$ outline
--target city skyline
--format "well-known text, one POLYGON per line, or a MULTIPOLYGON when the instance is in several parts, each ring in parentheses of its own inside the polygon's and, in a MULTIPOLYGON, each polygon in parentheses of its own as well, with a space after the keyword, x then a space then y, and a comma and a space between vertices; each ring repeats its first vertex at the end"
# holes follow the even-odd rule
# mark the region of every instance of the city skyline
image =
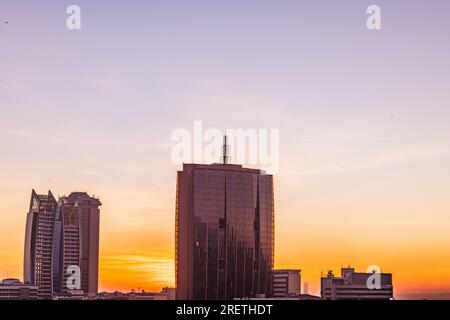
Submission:
POLYGON ((195 120, 203 121, 208 128, 280 129, 280 167, 274 178, 276 226, 275 231, 275 269, 302 269, 302 280, 308 283, 310 293, 319 294, 321 270, 338 269, 349 264, 361 271, 375 264, 394 275, 395 295, 450 293, 450 205, 447 194, 450 187, 450 130, 449 126, 450 46, 448 39, 450 5, 449 1, 374 1, 382 8, 383 30, 366 30, 366 9, 373 1, 348 1, 343 4, 327 1, 287 1, 282 5, 267 1, 185 2, 141 1, 129 2, 77 1, 82 11, 82 30, 68 31, 65 24, 67 3, 44 1, 30 3, 21 0, 2 4, 0 34, 0 151, 0 278, 23 278, 23 235, 30 190, 86 191, 102 197, 102 224, 100 230, 99 291, 142 289, 153 291, 175 286, 174 218, 175 214, 176 172, 182 168, 171 162, 171 133, 180 127, 191 131, 195 120))

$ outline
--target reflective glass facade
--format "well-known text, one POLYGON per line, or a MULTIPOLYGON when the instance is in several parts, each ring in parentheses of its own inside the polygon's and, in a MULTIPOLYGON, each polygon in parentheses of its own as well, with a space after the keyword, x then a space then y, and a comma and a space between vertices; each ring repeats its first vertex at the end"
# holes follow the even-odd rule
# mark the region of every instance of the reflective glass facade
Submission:
POLYGON ((260 294, 271 295, 271 274, 273 267, 273 235, 274 221, 273 176, 263 174, 260 170, 246 169, 237 165, 215 164, 213 165, 185 165, 182 172, 178 172, 177 185, 176 224, 176 275, 178 299, 230 299, 242 297, 250 297, 260 294))

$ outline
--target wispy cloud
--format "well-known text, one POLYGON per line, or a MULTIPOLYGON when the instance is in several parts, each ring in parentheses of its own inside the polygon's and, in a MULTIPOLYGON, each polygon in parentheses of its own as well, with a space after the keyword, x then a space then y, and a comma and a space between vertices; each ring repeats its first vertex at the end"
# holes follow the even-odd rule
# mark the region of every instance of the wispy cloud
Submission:
POLYGON ((344 172, 349 172, 367 170, 375 168, 383 167, 406 163, 423 160, 437 159, 450 156, 450 151, 446 146, 432 145, 417 145, 419 146, 404 147, 400 149, 377 154, 372 157, 365 156, 364 159, 357 155, 358 151, 355 150, 356 157, 352 158, 348 158, 344 160, 339 159, 335 159, 335 163, 329 163, 334 160, 332 158, 327 161, 320 164, 311 164, 305 163, 305 170, 289 170, 284 174, 291 176, 320 175, 326 175, 344 172), (340 164, 344 162, 346 164, 340 164))

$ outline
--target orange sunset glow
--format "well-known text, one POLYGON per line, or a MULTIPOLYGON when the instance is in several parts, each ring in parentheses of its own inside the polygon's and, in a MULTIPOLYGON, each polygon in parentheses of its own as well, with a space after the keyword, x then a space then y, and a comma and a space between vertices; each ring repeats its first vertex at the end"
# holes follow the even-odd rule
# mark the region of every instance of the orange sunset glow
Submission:
MULTIPOLYGON (((379 0, 385 18, 382 30, 367 30, 367 5, 359 1, 338 2, 288 1, 277 7, 274 2, 230 1, 194 1, 190 6, 181 1, 135 1, 133 5, 118 1, 108 2, 79 0, 83 22, 79 31, 66 28, 66 6, 49 1, 2 3, 0 34, 0 277, 23 279, 25 228, 32 190, 45 195, 50 189, 56 198, 78 191, 100 198, 99 291, 158 291, 175 285, 175 218, 177 171, 183 170, 183 165, 173 160, 174 132, 188 132, 193 151, 209 144, 207 135, 196 140, 195 123, 201 122, 204 131, 211 129, 223 133, 228 129, 279 130, 279 150, 272 155, 280 167, 273 173, 275 213, 275 269, 301 269, 301 281, 311 295, 320 295, 320 277, 331 269, 339 276, 341 267, 351 266, 364 273, 374 264, 392 275, 395 299, 403 299, 409 295, 450 294, 450 44, 448 40, 450 2, 440 1, 431 7, 426 3, 379 0)), ((241 163, 231 157, 232 163, 267 170, 261 158, 254 164, 247 158, 241 163)))

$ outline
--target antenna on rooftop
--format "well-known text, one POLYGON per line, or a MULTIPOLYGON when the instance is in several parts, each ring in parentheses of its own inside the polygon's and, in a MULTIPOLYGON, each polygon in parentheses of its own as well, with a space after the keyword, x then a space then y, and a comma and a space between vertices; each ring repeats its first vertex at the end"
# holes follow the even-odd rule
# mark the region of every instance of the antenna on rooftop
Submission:
POLYGON ((223 154, 222 158, 223 160, 223 164, 228 164, 229 160, 228 151, 228 138, 225 131, 225 133, 223 143, 223 154))

